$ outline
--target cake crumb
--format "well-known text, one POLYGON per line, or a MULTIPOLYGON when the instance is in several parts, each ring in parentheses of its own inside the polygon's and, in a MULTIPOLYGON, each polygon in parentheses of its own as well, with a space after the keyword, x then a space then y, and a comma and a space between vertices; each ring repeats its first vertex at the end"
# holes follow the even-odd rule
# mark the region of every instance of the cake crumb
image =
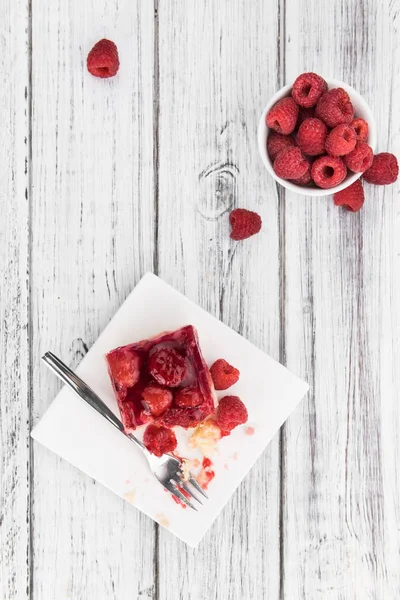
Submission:
POLYGON ((126 501, 130 503, 133 503, 135 498, 136 492, 135 488, 123 494, 125 495, 123 496, 126 501))
POLYGON ((162 526, 166 528, 169 527, 169 521, 163 513, 160 513, 156 515, 157 522, 162 526))

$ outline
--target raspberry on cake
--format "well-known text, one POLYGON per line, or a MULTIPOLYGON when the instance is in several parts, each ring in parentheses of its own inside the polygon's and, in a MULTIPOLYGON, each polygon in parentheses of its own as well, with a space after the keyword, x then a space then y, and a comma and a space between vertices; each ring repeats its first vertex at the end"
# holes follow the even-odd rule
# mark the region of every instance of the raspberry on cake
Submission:
POLYGON ((153 424, 150 424, 146 429, 144 434, 143 443, 149 451, 159 457, 166 453, 173 452, 177 446, 177 440, 174 432, 166 427, 153 424))
POLYGON ((185 428, 194 427, 208 416, 213 413, 215 404, 215 392, 210 373, 202 355, 196 329, 189 325, 175 331, 164 333, 150 339, 140 341, 111 351, 106 357, 110 376, 120 411, 122 421, 127 432, 133 431, 139 426, 150 421, 169 427, 180 425, 185 428), (192 397, 196 389, 196 400, 192 397))

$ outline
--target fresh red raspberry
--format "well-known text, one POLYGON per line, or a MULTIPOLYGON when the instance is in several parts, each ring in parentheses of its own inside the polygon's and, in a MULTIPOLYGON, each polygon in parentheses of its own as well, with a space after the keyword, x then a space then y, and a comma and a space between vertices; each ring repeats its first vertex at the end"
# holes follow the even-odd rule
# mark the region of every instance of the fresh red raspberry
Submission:
POLYGON ((351 212, 356 212, 360 210, 364 203, 364 193, 362 183, 360 179, 357 179, 353 184, 346 188, 334 194, 334 204, 337 206, 341 206, 351 212))
POLYGON ((308 73, 304 73, 298 76, 293 85, 292 92, 292 96, 296 103, 300 106, 307 108, 315 106, 320 97, 327 91, 328 86, 325 80, 315 73, 310 72, 308 73))
POLYGON ((240 371, 231 365, 224 359, 219 359, 214 362, 210 369, 211 376, 216 390, 225 390, 235 384, 239 379, 240 371))
POLYGON ((298 117, 296 125, 296 129, 298 129, 303 122, 307 119, 315 117, 314 116, 315 111, 314 107, 307 108, 301 107, 299 107, 299 110, 298 117))
POLYGON ((238 396, 224 396, 219 402, 216 413, 216 420, 223 433, 226 434, 233 430, 237 426, 246 422, 248 418, 248 412, 245 406, 238 396))
POLYGON ((311 175, 313 180, 317 186, 326 189, 333 187, 341 183, 345 178, 347 174, 347 169, 342 159, 338 157, 324 156, 315 160, 311 169, 311 175))
POLYGON ((262 222, 261 217, 255 212, 239 208, 233 210, 230 214, 229 218, 231 227, 231 231, 230 235, 231 239, 238 241, 241 240, 246 239, 256 234, 261 230, 262 222))
POLYGON ((368 170, 364 172, 363 176, 364 180, 370 183, 378 185, 385 185, 393 183, 397 180, 399 172, 397 157, 390 153, 380 153, 374 156, 372 164, 368 170))
POLYGON ((270 158, 272 162, 273 162, 279 153, 284 149, 288 147, 293 147, 296 145, 294 139, 290 136, 283 135, 273 131, 271 131, 268 137, 267 144, 267 150, 270 158))
POLYGON ((119 68, 119 60, 117 48, 114 42, 106 39, 102 39, 96 43, 89 53, 87 59, 87 69, 92 75, 101 78, 108 78, 116 75, 119 68))
POLYGON ((134 351, 130 351, 124 348, 120 348, 113 351, 109 354, 107 356, 110 373, 116 384, 122 388, 128 388, 133 386, 138 382, 140 375, 140 371, 141 361, 139 356, 134 351))
POLYGON ((275 160, 273 167, 276 174, 283 179, 296 179, 303 176, 306 172, 308 168, 308 162, 298 147, 288 148, 280 152, 280 153, 275 160))
POLYGON ((326 151, 332 156, 343 156, 350 153, 355 148, 357 140, 357 136, 354 128, 346 124, 340 124, 331 130, 326 139, 325 146, 326 151))
POLYGON ((296 137, 296 141, 300 149, 306 154, 310 156, 316 156, 325 153, 325 143, 328 133, 327 126, 319 119, 315 118, 311 118, 306 120, 301 124, 296 137))
POLYGON ((369 131, 369 127, 367 122, 364 119, 360 118, 354 118, 350 125, 354 128, 357 136, 357 140, 366 142, 368 138, 369 131))
POLYGON ((177 446, 177 440, 174 432, 170 429, 163 426, 153 424, 149 424, 144 433, 143 443, 150 452, 159 457, 166 453, 169 453, 175 450, 177 446))
POLYGON ((142 392, 142 402, 146 410, 155 416, 159 416, 166 411, 165 410, 171 406, 173 399, 173 395, 171 391, 156 384, 148 384, 142 392))
POLYGON ((348 94, 343 88, 334 88, 324 93, 318 101, 315 111, 315 116, 323 121, 330 128, 336 127, 338 125, 343 123, 350 124, 354 116, 354 110, 348 94))
POLYGON ((285 97, 277 102, 268 112, 266 118, 266 123, 268 127, 282 134, 287 135, 294 131, 296 124, 299 110, 298 106, 291 97, 285 97))
POLYGON ((345 163, 348 168, 354 172, 363 172, 367 170, 372 164, 373 158, 373 152, 369 145, 364 142, 357 142, 355 148, 348 154, 344 158, 345 163))
POLYGON ((203 403, 204 399, 198 387, 187 387, 178 390, 175 396, 175 404, 179 407, 197 407, 203 403))
POLYGON ((312 180, 311 173, 311 163, 309 168, 303 176, 299 178, 291 180, 292 182, 293 183, 297 185, 304 186, 308 185, 312 180))
POLYGON ((160 385, 171 387, 177 387, 182 381, 186 373, 186 365, 184 357, 172 348, 156 348, 149 354, 148 368, 150 373, 160 385))

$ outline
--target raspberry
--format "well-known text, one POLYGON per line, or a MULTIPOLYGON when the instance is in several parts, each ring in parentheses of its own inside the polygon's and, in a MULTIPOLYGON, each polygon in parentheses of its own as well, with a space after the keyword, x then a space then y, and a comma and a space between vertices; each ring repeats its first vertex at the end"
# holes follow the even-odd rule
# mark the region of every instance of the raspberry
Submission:
POLYGON ((87 69, 92 75, 101 78, 108 78, 116 75, 119 68, 119 60, 117 46, 111 41, 106 39, 102 39, 96 43, 89 53, 87 59, 87 69))
POLYGON ((198 387, 187 387, 178 390, 175 396, 175 404, 179 407, 196 407, 202 404, 204 399, 198 387))
POLYGON ((343 123, 350 124, 354 116, 354 110, 348 94, 343 88, 335 88, 324 93, 318 101, 315 111, 315 116, 323 121, 328 127, 332 128, 343 123))
POLYGON ((175 387, 179 385, 185 376, 186 370, 186 365, 184 357, 172 348, 156 348, 149 354, 148 368, 150 373, 159 384, 170 387, 175 387))
POLYGON ((368 138, 369 128, 368 124, 364 119, 360 118, 354 118, 350 125, 354 128, 357 136, 357 140, 366 142, 368 138))
POLYGON ((341 206, 351 212, 356 212, 360 210, 364 203, 364 193, 362 184, 360 178, 351 185, 343 190, 339 191, 334 194, 334 204, 337 206, 341 206))
POLYGON ((219 359, 214 362, 210 369, 211 376, 216 390, 225 390, 235 384, 239 379, 240 371, 231 365, 224 359, 219 359))
POLYGON ((294 139, 290 136, 286 136, 273 131, 268 135, 267 146, 267 150, 270 158, 272 162, 273 162, 279 153, 284 149, 288 147, 292 147, 296 145, 294 139))
POLYGON ((295 179, 291 180, 294 184, 302 186, 308 185, 312 180, 311 173, 311 164, 309 168, 306 172, 302 177, 295 179))
POLYGON ((199 407, 191 408, 179 408, 171 407, 161 418, 162 423, 168 427, 179 426, 186 428, 196 427, 207 415, 199 407))
POLYGON ((300 126, 296 138, 297 144, 304 153, 310 156, 316 156, 324 153, 325 149, 325 143, 328 133, 327 126, 320 120, 315 118, 311 118, 305 120, 300 126))
POLYGON ((330 131, 327 137, 325 145, 326 151, 332 156, 343 156, 351 152, 355 148, 357 140, 357 136, 354 128, 346 124, 340 124, 330 131))
POLYGON ((248 418, 248 413, 245 406, 238 396, 225 396, 220 401, 217 408, 216 415, 217 424, 219 425, 223 433, 227 434, 237 426, 246 422, 248 418))
POLYGON ((314 107, 307 108, 301 107, 299 107, 299 110, 298 117, 296 125, 297 130, 300 126, 306 119, 313 118, 315 110, 314 107))
POLYGON ((173 399, 173 395, 171 391, 160 386, 156 384, 150 384, 146 386, 142 392, 142 396, 143 400, 142 402, 145 407, 145 409, 155 416, 160 416, 172 404, 173 399))
POLYGON ((363 177, 368 183, 379 185, 384 185, 393 183, 398 179, 399 168, 397 159, 392 153, 380 153, 374 156, 372 164, 368 170, 364 172, 363 177))
POLYGON ((315 160, 311 169, 311 176, 316 185, 322 188, 327 189, 335 186, 341 183, 345 179, 347 172, 346 166, 341 158, 337 157, 324 156, 315 160))
POLYGON ((143 443, 149 451, 159 457, 166 453, 172 452, 177 446, 177 440, 174 432, 170 429, 163 426, 159 426, 154 424, 149 424, 144 433, 143 443))
POLYGON ((355 147, 353 151, 346 155, 344 158, 345 163, 350 170, 354 172, 363 172, 367 170, 371 165, 373 160, 373 152, 369 145, 364 142, 357 142, 355 147))
POLYGON ((308 168, 308 163, 301 151, 300 148, 294 147, 296 148, 288 148, 282 151, 275 160, 273 167, 276 174, 283 179, 295 179, 303 176, 306 172, 308 168))
POLYGON ((295 128, 297 120, 299 108, 291 97, 287 97, 280 100, 271 108, 266 117, 266 123, 269 128, 285 135, 292 133, 295 128))
POLYGON ((236 241, 246 239, 256 234, 260 231, 262 224, 261 217, 255 212, 239 208, 233 210, 230 214, 229 218, 231 226, 231 231, 230 238, 236 241))
POLYGON ((135 352, 120 348, 113 351, 107 355, 108 363, 111 376, 117 385, 123 388, 133 387, 138 382, 140 375, 140 369, 141 361, 139 356, 135 352))
POLYGON ((327 91, 328 86, 325 80, 317 74, 311 72, 309 73, 304 73, 298 76, 293 85, 292 92, 292 96, 296 103, 300 106, 307 108, 315 106, 320 97, 327 91))

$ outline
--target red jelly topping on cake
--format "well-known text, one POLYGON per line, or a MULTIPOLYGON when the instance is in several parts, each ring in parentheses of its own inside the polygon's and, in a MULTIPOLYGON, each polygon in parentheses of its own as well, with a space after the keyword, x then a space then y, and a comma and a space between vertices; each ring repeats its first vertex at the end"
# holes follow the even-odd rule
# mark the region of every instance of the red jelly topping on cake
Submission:
POLYGON ((112 350, 106 357, 122 420, 126 431, 133 431, 137 426, 152 421, 168 427, 179 425, 186 428, 195 426, 214 412, 215 400, 214 388, 209 370, 201 353, 196 329, 190 325, 172 332, 167 332, 155 337, 112 350))

